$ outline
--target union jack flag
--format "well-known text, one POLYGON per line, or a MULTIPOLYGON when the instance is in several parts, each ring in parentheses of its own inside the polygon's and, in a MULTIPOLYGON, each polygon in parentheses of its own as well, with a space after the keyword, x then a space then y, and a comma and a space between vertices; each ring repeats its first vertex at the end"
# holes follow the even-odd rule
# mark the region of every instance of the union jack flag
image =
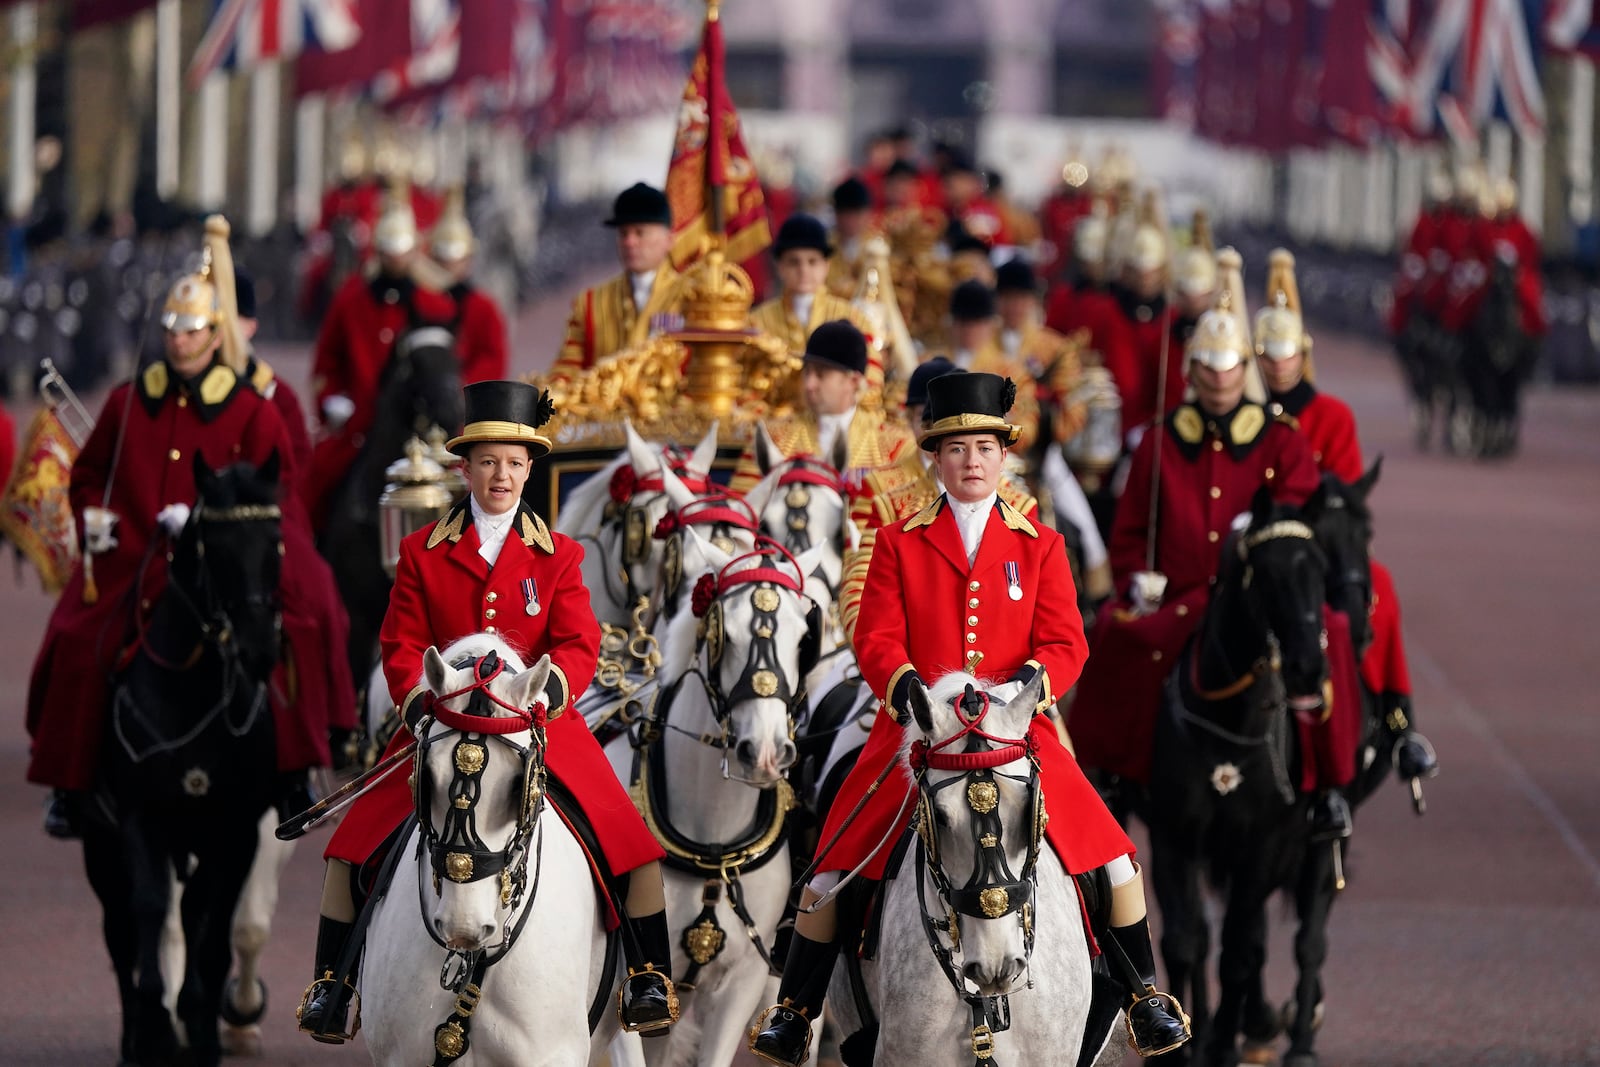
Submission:
POLYGON ((409 0, 410 52, 387 66, 373 81, 370 95, 379 103, 387 104, 414 91, 437 87, 449 81, 456 74, 461 52, 461 9, 459 0, 409 0))
POLYGON ((217 69, 248 69, 263 61, 296 56, 306 49, 337 53, 353 47, 360 38, 359 0, 216 0, 215 11, 188 70, 188 80, 192 89, 217 69))
POLYGON ((1476 144, 1478 128, 1492 118, 1506 118, 1525 136, 1543 132, 1544 102, 1531 43, 1534 29, 1540 25, 1538 0, 1440 0, 1423 21, 1413 0, 1377 0, 1367 54, 1373 78, 1394 113, 1397 124, 1420 136, 1432 136, 1441 128, 1460 144, 1476 144))
POLYGON ((1547 9, 1544 27, 1544 38, 1552 50, 1565 53, 1579 52, 1592 57, 1600 56, 1600 24, 1597 24, 1594 0, 1551 0, 1547 9))

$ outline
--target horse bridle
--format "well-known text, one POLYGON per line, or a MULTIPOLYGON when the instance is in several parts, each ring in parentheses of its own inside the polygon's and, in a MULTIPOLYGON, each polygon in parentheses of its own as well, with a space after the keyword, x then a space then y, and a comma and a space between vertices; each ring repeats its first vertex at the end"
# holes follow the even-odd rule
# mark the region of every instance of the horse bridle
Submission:
POLYGON ((960 915, 992 921, 1014 913, 1023 933, 1025 968, 1030 962, 1035 940, 1033 901, 1037 882, 1037 865, 1047 821, 1035 743, 1028 737, 1009 739, 996 736, 981 728, 990 706, 989 695, 969 685, 954 706, 961 728, 948 738, 930 745, 922 740, 914 742, 908 755, 919 793, 915 823, 919 864, 928 878, 916 877, 919 909, 926 939, 946 978, 971 1011, 973 1051, 979 1063, 992 1064, 992 1034, 1010 1027, 1009 995, 985 996, 969 990, 953 959, 961 950, 960 915), (943 866, 938 840, 936 795, 958 783, 965 783, 965 799, 974 816, 971 825, 975 859, 971 874, 962 886, 954 886, 943 866), (1013 873, 1005 853, 997 776, 1023 785, 1030 799, 1030 838, 1021 871, 1013 873), (944 915, 929 914, 926 882, 932 882, 944 915), (1026 759, 1029 773, 1023 776, 998 772, 999 767, 1026 759), (927 782, 927 770, 958 772, 933 786, 927 782), (941 933, 951 942, 948 948, 940 940, 941 933))
MULTIPOLYGON (((658 472, 640 478, 631 464, 625 464, 612 473, 608 489, 610 500, 603 510, 601 524, 595 535, 597 545, 601 535, 613 528, 619 532, 620 544, 612 550, 621 559, 620 574, 623 588, 619 591, 610 587, 610 570, 604 571, 608 594, 616 604, 631 608, 651 592, 633 569, 648 561, 653 530, 648 510, 666 494, 665 478, 658 472)), ((674 473, 690 491, 699 494, 708 491, 711 485, 709 479, 694 474, 687 465, 685 456, 674 448, 668 452, 667 459, 674 473)))
MULTIPOLYGON (((418 855, 428 854, 436 896, 442 891, 442 879, 462 885, 498 876, 501 907, 509 910, 501 942, 489 952, 494 959, 508 951, 527 914, 526 910, 513 929, 510 923, 525 895, 531 897, 528 867, 531 853, 536 859, 531 885, 536 891, 539 848, 534 840, 545 801, 547 705, 537 701, 528 709, 515 707, 493 693, 489 684, 504 673, 514 673, 493 651, 481 657, 454 664, 459 669, 471 665, 473 680, 458 690, 430 696, 414 732, 418 740, 413 767, 414 804, 419 828, 418 855), (491 739, 520 760, 522 788, 514 833, 505 849, 492 849, 482 840, 476 824, 483 772, 489 763, 491 739), (431 776, 427 772, 428 754, 444 737, 430 733, 434 721, 456 734, 452 758, 453 775, 445 791, 448 801, 443 827, 433 825, 431 776), (467 711, 458 712, 445 707, 443 701, 467 696, 467 711), (530 744, 523 746, 508 735, 529 732, 530 744), (493 715, 491 704, 510 714, 493 715)), ((422 923, 436 943, 449 950, 428 922, 422 923)))
MULTIPOLYGON (((845 484, 833 467, 817 457, 801 453, 784 461, 787 468, 778 478, 777 488, 784 493, 783 499, 786 511, 783 545, 792 553, 799 554, 812 548, 807 509, 811 499, 811 486, 825 487, 837 493, 842 501, 846 499, 845 484)), ((839 548, 842 554, 843 527, 841 523, 839 548)))

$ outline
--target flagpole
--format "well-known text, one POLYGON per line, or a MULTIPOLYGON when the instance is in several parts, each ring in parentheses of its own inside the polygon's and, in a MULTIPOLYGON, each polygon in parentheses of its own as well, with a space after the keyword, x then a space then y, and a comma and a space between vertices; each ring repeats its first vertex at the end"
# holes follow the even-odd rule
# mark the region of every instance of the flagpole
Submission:
POLYGON ((181 12, 179 0, 159 0, 156 12, 156 190, 161 199, 170 199, 177 194, 179 187, 179 153, 181 12))
POLYGON ((38 8, 34 2, 25 2, 14 8, 10 16, 11 43, 17 57, 11 76, 9 116, 10 132, 7 208, 10 220, 17 222, 28 218, 36 195, 37 177, 35 169, 35 119, 37 95, 37 64, 38 8))
POLYGON ((707 0, 706 30, 707 44, 714 28, 717 46, 714 54, 709 47, 706 56, 708 68, 706 84, 708 123, 707 153, 706 161, 708 221, 709 230, 716 244, 720 245, 725 235, 726 220, 723 196, 725 172, 725 147, 724 132, 721 127, 723 101, 719 99, 723 53, 720 29, 720 11, 720 0, 707 0), (717 70, 710 69, 713 62, 718 66, 717 70))

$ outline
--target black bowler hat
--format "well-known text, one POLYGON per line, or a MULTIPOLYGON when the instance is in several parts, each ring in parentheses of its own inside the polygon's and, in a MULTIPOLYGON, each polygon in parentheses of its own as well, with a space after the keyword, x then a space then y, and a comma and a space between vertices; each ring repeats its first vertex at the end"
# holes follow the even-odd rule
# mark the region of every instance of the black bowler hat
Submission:
POLYGON ((241 318, 257 319, 257 304, 256 291, 252 276, 235 262, 234 267, 235 299, 237 315, 241 318))
POLYGON ((816 328, 807 339, 804 360, 817 362, 832 368, 864 374, 867 368, 867 343, 864 334, 848 320, 840 319, 824 323, 816 328))
POLYGON ((472 445, 479 443, 520 443, 528 446, 530 458, 540 458, 551 451, 551 440, 536 431, 553 417, 556 409, 547 391, 542 391, 527 383, 513 380, 492 380, 470 384, 464 388, 466 423, 461 435, 447 442, 447 450, 465 457, 472 445))
POLYGON ((964 372, 945 356, 934 356, 914 369, 908 381, 906 400, 907 407, 927 405, 928 385, 931 380, 948 374, 964 372))
POLYGON ((950 300, 950 312, 953 320, 959 322, 968 322, 979 321, 993 317, 997 314, 995 298, 992 290, 980 281, 974 279, 963 282, 953 290, 950 300))
POLYGON ((834 189, 832 195, 832 203, 835 213, 841 212, 865 210, 871 207, 871 193, 867 185, 858 178, 851 176, 838 184, 834 189))
POLYGON ((1038 284, 1035 272, 1026 260, 1019 258, 1013 258, 1000 265, 996 272, 996 293, 1014 292, 1038 295, 1038 284))
POLYGON ((780 228, 772 247, 773 258, 779 258, 787 251, 798 249, 814 249, 826 257, 831 256, 833 249, 828 239, 827 230, 819 219, 807 214, 795 214, 786 219, 780 228))
POLYGON ((628 225, 655 224, 671 227, 673 222, 670 205, 665 194, 660 190, 641 182, 622 191, 615 200, 611 217, 605 220, 604 226, 615 228, 628 225))
POLYGON ((1006 416, 1016 400, 1016 386, 1010 379, 992 373, 968 372, 935 376, 927 383, 927 400, 919 433, 919 446, 926 451, 936 451, 941 440, 951 435, 994 432, 1008 447, 1020 438, 1021 428, 1006 421, 1006 416))

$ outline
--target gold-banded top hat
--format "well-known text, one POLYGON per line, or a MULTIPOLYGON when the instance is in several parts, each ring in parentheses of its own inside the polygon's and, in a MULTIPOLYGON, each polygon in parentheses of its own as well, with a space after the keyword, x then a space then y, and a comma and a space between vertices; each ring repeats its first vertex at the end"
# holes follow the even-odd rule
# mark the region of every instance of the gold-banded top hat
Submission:
POLYGON ((223 362, 237 373, 243 371, 247 358, 246 345, 237 325, 238 320, 234 273, 229 246, 230 226, 222 215, 211 215, 206 220, 201 265, 197 272, 180 277, 169 290, 160 320, 164 329, 173 332, 186 332, 209 328, 216 328, 222 336, 221 351, 223 362))
POLYGON ((918 441, 924 451, 936 451, 941 440, 951 435, 994 432, 1006 446, 1014 445, 1021 435, 1021 428, 1008 422, 1006 417, 1015 402, 1017 389, 1011 378, 984 372, 945 373, 927 381, 927 396, 918 441))
POLYGON ((1264 306, 1255 318, 1255 352, 1274 360, 1288 359, 1303 350, 1304 330, 1301 307, 1294 270, 1294 257, 1287 249, 1277 248, 1270 254, 1264 306))
POLYGON ((466 420, 463 432, 446 443, 447 450, 465 457, 473 444, 485 443, 519 443, 527 446, 531 458, 538 458, 550 453, 552 444, 549 438, 538 432, 555 414, 555 406, 548 392, 524 382, 509 380, 494 380, 469 384, 464 389, 466 420))
POLYGON ((429 235, 432 258, 442 263, 451 263, 465 259, 473 254, 476 248, 475 237, 465 213, 463 192, 458 186, 448 192, 441 216, 429 235))
POLYGON ((1231 248, 1223 248, 1217 255, 1219 285, 1216 303, 1200 317, 1185 349, 1186 362, 1196 362, 1222 373, 1250 360, 1253 350, 1249 328, 1245 316, 1242 276, 1242 259, 1237 251, 1231 248))

